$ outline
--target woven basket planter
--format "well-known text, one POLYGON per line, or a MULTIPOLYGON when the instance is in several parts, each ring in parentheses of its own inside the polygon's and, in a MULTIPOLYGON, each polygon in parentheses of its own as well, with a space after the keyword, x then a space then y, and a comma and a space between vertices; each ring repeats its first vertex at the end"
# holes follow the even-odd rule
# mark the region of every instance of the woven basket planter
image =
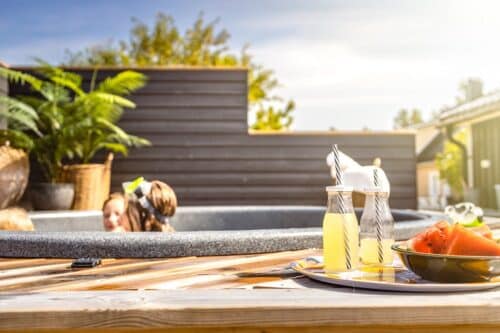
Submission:
POLYGON ((104 164, 82 164, 68 165, 64 166, 62 171, 61 180, 65 182, 70 182, 74 184, 74 191, 75 191, 72 209, 75 210, 101 210, 104 201, 109 195, 110 189, 112 154, 110 154, 104 164))
POLYGON ((27 186, 30 168, 29 167, 29 160, 27 155, 24 151, 5 146, 0 146, 0 210, 16 204, 21 198, 27 186))

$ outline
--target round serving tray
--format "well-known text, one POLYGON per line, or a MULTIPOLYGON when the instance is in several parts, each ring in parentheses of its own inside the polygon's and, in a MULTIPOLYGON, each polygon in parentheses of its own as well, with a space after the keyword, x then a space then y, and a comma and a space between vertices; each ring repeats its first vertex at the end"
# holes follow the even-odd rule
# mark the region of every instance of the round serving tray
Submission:
POLYGON ((349 272, 330 274, 324 273, 322 262, 322 257, 308 258, 292 263, 291 267, 296 271, 311 279, 325 283, 341 286, 356 288, 386 291, 413 292, 430 292, 434 293, 445 292, 452 292, 475 291, 491 289, 500 287, 500 278, 495 278, 487 282, 463 283, 438 283, 425 280, 403 267, 397 264, 394 266, 382 268, 366 268, 349 272))

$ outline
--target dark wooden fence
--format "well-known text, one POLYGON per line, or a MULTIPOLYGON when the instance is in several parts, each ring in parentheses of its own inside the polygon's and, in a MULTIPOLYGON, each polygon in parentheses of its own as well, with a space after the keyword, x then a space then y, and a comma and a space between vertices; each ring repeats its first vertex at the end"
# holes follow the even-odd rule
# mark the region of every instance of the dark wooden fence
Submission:
MULTIPOLYGON (((416 208, 416 163, 413 134, 360 132, 340 133, 332 132, 280 134, 256 134, 247 132, 247 71, 243 69, 141 69, 149 78, 148 85, 132 96, 139 108, 125 112, 120 124, 126 131, 152 140, 152 147, 133 149, 128 157, 116 157, 113 167, 112 188, 119 191, 121 182, 140 176, 150 179, 159 179, 168 183, 176 190, 180 205, 243 205, 252 204, 325 205, 326 197, 324 187, 332 182, 324 159, 333 143, 339 144, 341 149, 363 164, 371 164, 374 157, 380 157, 392 184, 391 205, 396 208, 416 208)), ((75 69, 88 81, 93 73, 90 69, 75 69)), ((99 79, 118 70, 100 70, 99 79)))

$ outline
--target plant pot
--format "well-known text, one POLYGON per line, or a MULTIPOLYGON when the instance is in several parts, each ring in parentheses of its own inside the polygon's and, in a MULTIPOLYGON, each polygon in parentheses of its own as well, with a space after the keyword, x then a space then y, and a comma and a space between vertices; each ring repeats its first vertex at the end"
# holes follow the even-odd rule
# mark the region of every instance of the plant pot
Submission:
POLYGON ((27 155, 24 151, 5 146, 0 146, 0 210, 16 204, 21 198, 26 188, 30 169, 29 166, 29 160, 27 155))
POLYGON ((109 196, 110 186, 111 162, 112 164, 113 155, 109 154, 105 163, 103 164, 86 164, 64 165, 61 176, 61 180, 65 182, 71 182, 74 184, 75 194, 75 198, 73 204, 72 209, 77 210, 101 210, 104 200, 109 196))
POLYGON ((35 210, 69 210, 72 205, 74 197, 74 185, 71 183, 35 183, 30 186, 30 193, 33 206, 35 210))

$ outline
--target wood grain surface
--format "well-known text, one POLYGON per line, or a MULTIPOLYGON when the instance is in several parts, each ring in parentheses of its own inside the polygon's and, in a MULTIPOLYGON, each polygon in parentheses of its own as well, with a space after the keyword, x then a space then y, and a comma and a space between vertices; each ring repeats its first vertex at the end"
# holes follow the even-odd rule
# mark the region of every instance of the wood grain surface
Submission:
POLYGON ((470 293, 420 294, 370 291, 324 285, 302 277, 286 275, 283 269, 292 261, 320 253, 317 249, 255 255, 161 259, 107 259, 97 268, 73 270, 69 267, 71 260, 57 259, 0 259, 0 331, 59 331, 86 332, 100 330, 107 332, 132 332, 137 330, 179 332, 319 332, 325 330, 332 332, 437 332, 452 329, 456 332, 496 332, 500 330, 500 294, 497 290, 470 293))

